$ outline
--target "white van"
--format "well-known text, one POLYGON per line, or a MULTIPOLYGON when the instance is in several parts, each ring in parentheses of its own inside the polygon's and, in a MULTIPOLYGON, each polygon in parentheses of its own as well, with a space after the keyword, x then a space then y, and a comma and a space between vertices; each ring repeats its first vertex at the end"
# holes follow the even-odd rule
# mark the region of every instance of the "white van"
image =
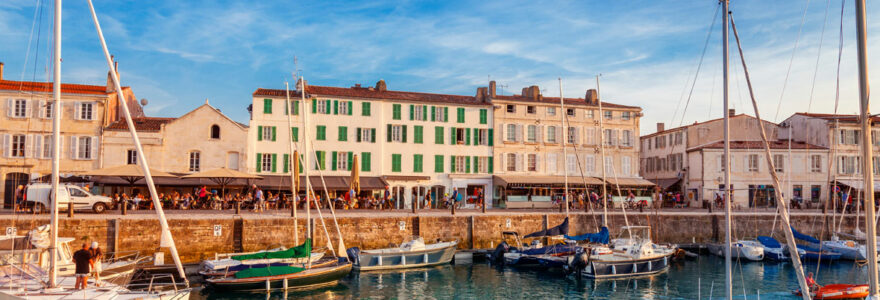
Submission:
MULTIPOLYGON (((70 202, 73 203, 74 210, 92 210, 97 213, 102 213, 112 205, 111 198, 104 196, 93 195, 79 186, 67 184, 61 184, 59 187, 59 195, 58 209, 62 211, 66 211, 70 202)), ((47 212, 50 206, 51 190, 51 184, 45 183, 32 183, 27 186, 27 191, 26 196, 27 202, 25 203, 26 207, 33 207, 36 211, 47 212)))

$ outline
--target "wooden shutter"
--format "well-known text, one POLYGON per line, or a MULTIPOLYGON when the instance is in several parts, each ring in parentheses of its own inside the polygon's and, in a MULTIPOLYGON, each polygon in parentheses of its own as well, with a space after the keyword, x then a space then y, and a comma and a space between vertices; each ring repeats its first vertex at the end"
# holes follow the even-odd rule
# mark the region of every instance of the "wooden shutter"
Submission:
POLYGON ((262 137, 263 133, 262 135, 263 128, 262 126, 258 126, 257 140, 260 141, 262 141, 262 137))
POLYGON ((407 125, 402 125, 401 128, 401 142, 406 143, 407 139, 407 125))
POLYGON ((493 130, 494 129, 490 128, 488 130, 488 146, 494 146, 494 137, 493 130))
POLYGON ((99 136, 94 136, 91 138, 92 146, 91 144, 90 159, 92 160, 96 160, 97 158, 98 152, 100 145, 99 140, 99 136))
POLYGON ((414 107, 411 103, 409 106, 409 112, 410 112, 409 116, 409 120, 414 120, 414 107))
POLYGON ((352 115, 353 108, 352 101, 347 101, 347 111, 348 115, 352 115))
POLYGON ((276 126, 272 126, 271 129, 272 141, 276 141, 276 126))
POLYGON ((289 164, 290 166, 289 159, 289 154, 284 154, 283 157, 283 172, 281 173, 285 173, 289 172, 289 164))
POLYGON ((436 107, 432 106, 430 107, 430 112, 431 114, 430 119, 431 121, 435 121, 435 111, 436 107))
POLYGON ((448 122, 448 107, 444 107, 443 122, 448 122))
POLYGON ((69 158, 74 159, 78 159, 77 146, 78 138, 75 136, 71 136, 71 141, 70 154, 69 158))
POLYGON ((262 171, 261 168, 262 167, 261 164, 262 153, 256 153, 256 166, 255 168, 258 173, 262 171))
POLYGON ((450 137, 451 137, 450 145, 455 145, 456 143, 456 128, 454 127, 450 127, 451 131, 450 137))
POLYGON ((361 133, 361 129, 362 128, 358 127, 356 129, 356 142, 361 142, 361 137, 362 137, 361 133))
POLYGON ((277 171, 277 154, 273 153, 271 156, 271 172, 276 173, 277 171))
POLYGON ((389 124, 387 126, 387 142, 391 142, 392 140, 392 126, 393 125, 389 124))
POLYGON ((371 133, 371 142, 374 143, 375 143, 376 139, 376 130, 375 128, 372 128, 370 129, 371 133))
POLYGON ((333 100, 333 114, 336 115, 338 114, 338 109, 339 105, 338 104, 338 100, 333 100))
POLYGON ((317 99, 312 99, 312 112, 313 114, 317 113, 317 99))
POLYGON ((331 170, 337 170, 337 153, 336 151, 332 151, 331 154, 331 170))
POLYGON ((422 121, 427 121, 428 106, 427 105, 423 105, 422 110, 422 121))
POLYGON ((353 159, 353 152, 348 152, 348 159, 347 170, 351 171, 350 170, 352 169, 353 159))
POLYGON ((465 145, 470 145, 471 143, 471 132, 470 128, 464 128, 465 134, 465 139, 464 137, 465 143, 465 145))

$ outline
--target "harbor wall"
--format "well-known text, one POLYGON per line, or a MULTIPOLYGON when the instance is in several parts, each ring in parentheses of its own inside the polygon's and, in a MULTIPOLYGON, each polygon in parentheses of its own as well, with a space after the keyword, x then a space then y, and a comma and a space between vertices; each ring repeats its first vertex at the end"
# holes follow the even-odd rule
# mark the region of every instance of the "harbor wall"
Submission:
MULTIPOLYGON (((419 235, 427 242, 458 240, 460 249, 482 249, 495 247, 501 240, 503 231, 516 231, 522 235, 558 225, 564 220, 564 213, 495 213, 490 214, 444 215, 433 214, 423 215, 405 214, 339 217, 339 224, 346 247, 360 247, 364 249, 383 248, 398 244, 410 236, 419 235)), ((197 262, 220 253, 239 251, 255 251, 274 247, 295 245, 294 231, 298 232, 301 243, 308 227, 304 219, 299 219, 295 227, 293 218, 255 216, 245 217, 225 215, 214 217, 201 215, 193 218, 171 218, 169 224, 178 250, 184 262, 197 262)), ((159 250, 160 236, 158 220, 125 216, 107 216, 107 218, 59 219, 59 236, 76 238, 71 247, 78 248, 82 242, 99 241, 106 251, 138 251, 142 254, 149 255, 159 250)), ((662 243, 703 243, 717 241, 724 238, 724 214, 630 213, 626 216, 617 213, 609 215, 609 227, 613 239, 625 224, 652 226, 652 239, 662 243)), ((771 214, 735 214, 733 218, 733 239, 752 238, 758 235, 770 235, 775 222, 777 226, 776 238, 782 237, 779 228, 780 219, 771 214)), ((830 236, 832 217, 818 214, 791 214, 792 223, 799 231, 814 236, 826 238, 830 236)), ((49 223, 47 217, 0 217, 0 229, 14 227, 20 236, 36 226, 49 223)), ((602 216, 581 213, 571 214, 570 234, 596 232, 602 216)), ((313 220, 314 247, 327 247, 327 239, 319 220, 313 220)), ((852 232, 855 216, 844 217, 841 228, 843 232, 852 232)), ((338 239, 336 230, 328 221, 328 231, 336 248, 338 239)), ((166 262, 171 260, 166 250, 166 262)))

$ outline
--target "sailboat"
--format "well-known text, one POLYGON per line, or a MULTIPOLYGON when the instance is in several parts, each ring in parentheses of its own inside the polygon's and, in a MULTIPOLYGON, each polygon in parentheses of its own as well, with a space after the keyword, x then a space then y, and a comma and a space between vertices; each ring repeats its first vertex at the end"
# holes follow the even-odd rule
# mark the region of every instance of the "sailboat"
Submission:
MULTIPOLYGON (((169 248, 179 275, 184 279, 185 288, 180 288, 175 284, 163 287, 151 284, 145 289, 128 289, 124 284, 106 283, 99 288, 93 284, 82 289, 73 290, 76 278, 68 275, 59 276, 58 262, 61 251, 58 247, 58 203, 57 198, 59 187, 60 157, 60 147, 52 147, 52 195, 49 234, 49 267, 47 272, 37 266, 30 264, 0 266, 3 275, 0 279, 0 299, 160 299, 188 299, 191 290, 187 281, 175 246, 149 171, 148 163, 144 156, 141 145, 122 92, 117 92, 118 99, 138 153, 138 161, 143 169, 148 187, 160 222, 162 246, 169 248)), ((61 0, 55 0, 54 23, 54 63, 53 89, 54 107, 62 108, 61 97, 61 0)), ((115 70, 92 2, 88 0, 89 7, 104 53, 116 91, 122 91, 118 76, 115 70)), ((53 109, 53 122, 52 131, 53 145, 60 145, 61 109, 53 109)))

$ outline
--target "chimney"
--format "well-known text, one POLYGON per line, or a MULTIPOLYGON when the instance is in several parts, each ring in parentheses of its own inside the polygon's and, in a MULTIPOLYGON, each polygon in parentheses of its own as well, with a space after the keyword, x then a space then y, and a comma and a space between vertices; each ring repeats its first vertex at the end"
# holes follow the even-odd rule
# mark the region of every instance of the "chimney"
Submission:
POLYGON ((522 96, 529 99, 534 100, 538 100, 542 99, 542 96, 541 96, 539 87, 537 85, 533 85, 529 87, 523 88, 522 92, 522 96))
POLYGON ((729 108, 728 111, 729 116, 735 116, 735 109, 733 108, 729 108))
POLYGON ((376 83, 376 90, 381 91, 386 91, 387 89, 386 83, 385 83, 384 79, 379 79, 381 80, 376 83))
POLYGON ((657 132, 661 132, 665 130, 665 124, 661 122, 659 122, 656 124, 657 130, 657 132))
MULTIPOLYGON (((111 73, 108 71, 107 79, 106 90, 107 93, 114 92, 115 90, 115 85, 114 85, 111 73)), ((113 60, 114 64, 114 70, 117 76, 121 83, 121 77, 119 76, 118 67, 118 63, 113 56, 111 56, 111 60, 113 60)))
POLYGON ((308 86, 308 82, 307 79, 304 83, 302 78, 298 78, 297 81, 295 88, 296 91, 302 93, 302 85, 308 86))
POLYGON ((476 97, 477 101, 481 103, 484 103, 489 101, 488 88, 486 87, 479 87, 477 88, 476 97))
POLYGON ((3 79, 4 63, 2 62, 0 62, 0 80, 4 80, 3 79))
MULTIPOLYGON (((489 82, 489 86, 488 91, 489 96, 494 98, 496 95, 496 82, 493 80, 489 82)), ((2 63, 0 63, 0 75, 2 75, 2 63)))
POLYGON ((358 84, 355 84, 353 88, 361 88, 361 84, 357 83, 358 84))
POLYGON ((598 95, 597 90, 593 89, 588 89, 585 96, 585 101, 587 104, 594 105, 598 104, 598 95))

